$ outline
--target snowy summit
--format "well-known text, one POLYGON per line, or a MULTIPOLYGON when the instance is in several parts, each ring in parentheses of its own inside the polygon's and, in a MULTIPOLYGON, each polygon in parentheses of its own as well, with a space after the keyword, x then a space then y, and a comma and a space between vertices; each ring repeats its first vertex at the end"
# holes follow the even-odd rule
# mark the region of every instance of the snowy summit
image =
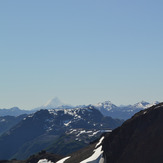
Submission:
POLYGON ((50 100, 45 104, 37 108, 36 109, 36 110, 43 109, 58 109, 71 108, 74 106, 63 103, 58 97, 56 97, 50 100))
POLYGON ((50 100, 44 105, 43 104, 43 108, 47 108, 47 109, 51 108, 55 108, 59 107, 63 105, 66 105, 62 102, 61 102, 59 98, 56 97, 50 100))

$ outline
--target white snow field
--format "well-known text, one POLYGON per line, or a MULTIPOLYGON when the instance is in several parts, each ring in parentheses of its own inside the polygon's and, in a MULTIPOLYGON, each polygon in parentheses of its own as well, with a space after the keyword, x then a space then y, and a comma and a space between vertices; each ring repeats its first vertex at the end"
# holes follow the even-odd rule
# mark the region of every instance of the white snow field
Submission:
POLYGON ((66 157, 56 162, 57 163, 65 163, 63 162, 71 157, 72 156, 67 156, 69 157, 66 157))
POLYGON ((93 155, 79 163, 104 163, 104 160, 102 156, 103 151, 102 150, 102 145, 101 144, 104 138, 103 136, 96 145, 95 147, 96 149, 94 151, 93 155), (96 148, 97 147, 99 148, 96 148))

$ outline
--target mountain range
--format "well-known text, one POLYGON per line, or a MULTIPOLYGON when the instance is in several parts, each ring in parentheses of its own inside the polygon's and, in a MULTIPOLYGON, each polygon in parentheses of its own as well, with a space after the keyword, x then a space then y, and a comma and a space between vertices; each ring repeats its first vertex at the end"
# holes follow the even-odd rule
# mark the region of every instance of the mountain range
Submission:
MULTIPOLYGON (((141 108, 143 104, 143 109, 127 120, 123 124, 123 121, 102 115, 97 108, 91 105, 86 107, 79 107, 71 109, 48 109, 40 110, 35 113, 28 115, 21 120, 14 126, 6 132, 0 136, 0 159, 13 159, 10 161, 0 161, 0 163, 47 163, 51 162, 64 163, 85 163, 89 162, 96 163, 135 163, 139 162, 144 163, 162 163, 163 161, 162 153, 163 139, 163 125, 162 121, 163 115, 163 103, 156 104, 148 108, 145 106, 150 106, 149 103, 142 102, 134 106, 134 108, 141 108), (30 157, 26 160, 20 162, 12 158, 23 159, 30 157)), ((110 111, 114 109, 111 102, 105 102, 105 105, 99 103, 100 107, 107 108, 106 106, 111 105, 110 111)))
MULTIPOLYGON (((133 105, 119 106, 116 105, 109 101, 104 101, 106 102, 101 102, 97 104, 90 104, 93 106, 98 110, 105 116, 109 116, 113 118, 123 119, 126 120, 130 118, 136 113, 141 110, 143 110, 159 103, 158 101, 151 103, 143 101, 137 103, 133 105)), ((9 115, 14 116, 18 116, 22 114, 30 114, 35 112, 41 109, 70 109, 78 107, 86 107, 86 105, 74 106, 66 104, 60 101, 59 98, 56 97, 56 98, 50 100, 45 104, 39 107, 35 108, 31 110, 22 110, 17 107, 16 107, 9 109, 0 109, 0 116, 4 116, 9 115)))
POLYGON ((141 110, 143 110, 159 103, 159 102, 155 101, 157 102, 151 103, 143 101, 137 103, 133 105, 119 106, 117 106, 109 101, 104 101, 106 102, 99 103, 95 105, 92 105, 97 109, 105 116, 110 116, 114 118, 122 119, 126 120, 132 117, 133 115, 141 110))
MULTIPOLYGON (((112 132, 101 135, 100 139, 96 140, 93 144, 91 144, 85 148, 68 155, 56 163, 64 162, 65 163, 124 163, 163 163, 162 151, 163 141, 163 125, 162 121, 163 117, 163 103, 159 103, 161 104, 156 105, 144 110, 138 112, 130 119, 125 122, 119 127, 113 130, 112 132)), ((47 161, 46 163, 50 160, 48 157, 43 157, 45 158, 40 160, 40 163, 43 163, 43 161, 47 161)))
POLYGON ((20 159, 24 159, 35 153, 39 152, 40 150, 45 149, 50 152, 58 154, 65 155, 77 150, 88 145, 92 141, 101 135, 101 133, 109 129, 111 130, 121 125, 123 121, 117 119, 113 119, 110 117, 105 117, 96 109, 92 105, 84 108, 62 109, 48 109, 40 110, 34 113, 29 115, 22 120, 14 126, 9 130, 0 136, 0 159, 10 159, 15 158, 20 159))
POLYGON ((30 114, 36 111, 34 110, 22 110, 17 107, 13 107, 9 109, 0 109, 0 116, 18 116, 24 114, 30 114))

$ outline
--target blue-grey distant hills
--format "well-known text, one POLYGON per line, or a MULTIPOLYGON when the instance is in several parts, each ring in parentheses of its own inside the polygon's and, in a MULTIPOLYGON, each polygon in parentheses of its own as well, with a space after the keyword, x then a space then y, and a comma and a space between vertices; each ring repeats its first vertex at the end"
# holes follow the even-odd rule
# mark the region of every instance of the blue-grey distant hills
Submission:
POLYGON ((56 97, 57 98, 54 98, 50 100, 45 104, 39 107, 35 108, 31 110, 27 110, 21 109, 17 107, 13 107, 9 109, 3 108, 4 109, 0 109, 0 116, 18 116, 24 114, 30 114, 42 109, 67 109, 74 108, 74 106, 66 104, 60 101, 60 99, 56 97))
POLYGON ((22 110, 17 107, 13 107, 9 109, 0 109, 0 116, 18 116, 24 114, 30 114, 34 112, 34 110, 22 110))

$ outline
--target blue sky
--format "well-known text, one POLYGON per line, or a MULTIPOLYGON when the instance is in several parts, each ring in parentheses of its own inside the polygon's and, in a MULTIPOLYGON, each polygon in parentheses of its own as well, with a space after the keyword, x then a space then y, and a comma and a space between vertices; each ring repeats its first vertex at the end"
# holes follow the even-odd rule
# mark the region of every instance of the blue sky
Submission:
POLYGON ((139 0, 135 1, 127 0, 105 0, 101 1, 93 0, 66 0, 60 1, 46 0, 30 0, 26 1, 18 0, 13 1, 3 0, 0 3, 0 84, 0 108, 9 108, 14 106, 18 106, 22 109, 32 109, 45 103, 50 99, 57 96, 63 101, 74 105, 96 103, 101 101, 110 100, 117 105, 122 104, 132 104, 142 100, 152 102, 157 100, 162 101, 163 90, 162 89, 163 78, 162 74, 163 66, 162 62, 163 60, 163 9, 162 11, 163 1, 159 0, 139 0))

